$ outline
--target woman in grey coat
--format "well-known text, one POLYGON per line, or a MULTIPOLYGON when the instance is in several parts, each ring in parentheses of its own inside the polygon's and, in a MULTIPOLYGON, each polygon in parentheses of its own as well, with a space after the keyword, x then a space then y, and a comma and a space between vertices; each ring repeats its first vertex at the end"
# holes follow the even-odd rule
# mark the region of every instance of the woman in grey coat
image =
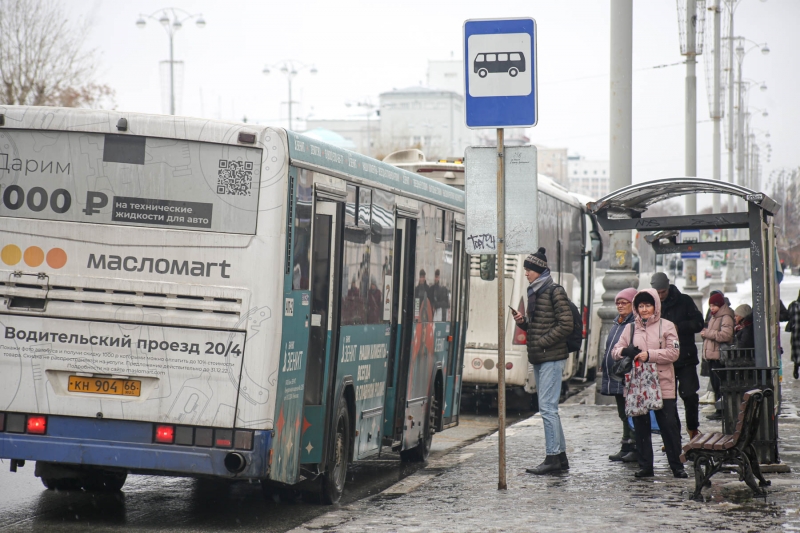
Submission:
POLYGON ((605 343, 605 353, 602 363, 602 380, 600 386, 600 394, 615 397, 619 417, 623 426, 620 452, 609 456, 609 460, 615 461, 634 462, 638 460, 635 450, 635 438, 634 431, 630 426, 625 411, 624 382, 613 380, 610 376, 614 360, 611 354, 613 348, 628 325, 634 322, 634 315, 632 311, 632 302, 638 292, 636 288, 628 288, 619 292, 614 299, 619 315, 613 322, 605 343))

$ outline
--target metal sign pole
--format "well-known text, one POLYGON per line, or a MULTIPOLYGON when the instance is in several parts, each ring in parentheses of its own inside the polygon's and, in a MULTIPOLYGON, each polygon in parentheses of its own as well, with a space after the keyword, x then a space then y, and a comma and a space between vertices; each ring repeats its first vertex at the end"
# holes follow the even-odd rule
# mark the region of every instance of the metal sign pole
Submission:
POLYGON ((505 213, 505 206, 504 143, 504 128, 497 128, 497 208, 498 215, 497 228, 497 239, 496 276, 498 287, 498 361, 497 365, 498 377, 498 423, 499 445, 499 473, 498 490, 507 490, 506 473, 506 449, 505 434, 506 398, 505 375, 505 301, 504 297, 505 213))

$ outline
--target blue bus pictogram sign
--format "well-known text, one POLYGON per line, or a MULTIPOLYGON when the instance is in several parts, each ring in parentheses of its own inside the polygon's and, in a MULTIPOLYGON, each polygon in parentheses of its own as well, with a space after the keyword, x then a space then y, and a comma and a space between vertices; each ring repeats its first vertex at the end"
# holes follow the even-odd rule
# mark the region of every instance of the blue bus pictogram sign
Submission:
POLYGON ((515 19, 469 20, 464 23, 465 96, 465 117, 467 126, 472 128, 528 127, 536 125, 538 117, 536 91, 536 22, 530 18, 515 19))

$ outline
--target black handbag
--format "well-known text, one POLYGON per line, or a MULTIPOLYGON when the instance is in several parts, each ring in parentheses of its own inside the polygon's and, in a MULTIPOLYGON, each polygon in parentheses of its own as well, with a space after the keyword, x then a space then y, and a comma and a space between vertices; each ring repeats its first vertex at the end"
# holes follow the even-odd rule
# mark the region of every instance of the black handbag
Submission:
MULTIPOLYGON (((609 377, 616 382, 620 382, 624 381, 624 376, 631 371, 633 364, 633 360, 635 356, 625 356, 621 359, 615 360, 611 367, 609 377)), ((628 346, 635 347, 633 344, 634 330, 634 324, 631 324, 631 338, 628 346)))

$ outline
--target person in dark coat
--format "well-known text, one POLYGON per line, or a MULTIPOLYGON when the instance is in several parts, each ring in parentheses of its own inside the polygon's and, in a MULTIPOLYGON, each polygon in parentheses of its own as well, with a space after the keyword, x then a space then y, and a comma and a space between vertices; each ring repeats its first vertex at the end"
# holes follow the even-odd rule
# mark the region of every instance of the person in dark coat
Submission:
POLYGON ((573 329, 573 319, 566 290, 554 282, 548 267, 545 248, 539 248, 537 252, 528 256, 524 262, 525 274, 530 284, 527 289, 528 304, 525 316, 512 310, 517 325, 527 333, 527 348, 529 362, 533 365, 540 412, 542 416, 546 446, 546 457, 543 463, 525 471, 538 475, 569 470, 569 465, 566 454, 566 443, 558 411, 562 377, 566 361, 569 356, 566 340, 573 329))
MULTIPOLYGON (((798 299, 791 303, 785 315, 782 314, 781 321, 788 321, 785 330, 791 333, 791 358, 794 364, 793 373, 794 379, 800 379, 800 294, 799 292, 798 299)), ((782 301, 781 306, 783 307, 782 301)))
POLYGON ((736 325, 734 329, 734 342, 737 348, 750 349, 754 348, 754 341, 753 324, 752 309, 750 305, 746 304, 742 304, 734 310, 736 325))
POLYGON ((623 426, 620 452, 609 456, 609 461, 638 462, 638 457, 635 451, 635 433, 629 424, 625 409, 624 382, 615 380, 610 377, 612 366, 614 362, 611 352, 628 325, 634 322, 634 318, 632 303, 637 293, 636 288, 628 288, 621 291, 616 295, 615 302, 619 315, 613 322, 605 343, 605 353, 602 363, 602 379, 600 389, 601 395, 614 396, 616 403, 619 417, 623 426))
POLYGON ((674 323, 678 332, 680 347, 679 359, 673 364, 679 395, 684 403, 687 431, 691 439, 698 433, 699 423, 699 400, 698 391, 700 386, 697 368, 699 361, 697 348, 695 342, 695 335, 703 329, 704 325, 703 315, 697 307, 691 297, 680 292, 676 286, 669 283, 668 277, 662 272, 657 272, 651 278, 651 285, 658 293, 661 303, 661 317, 674 323))

